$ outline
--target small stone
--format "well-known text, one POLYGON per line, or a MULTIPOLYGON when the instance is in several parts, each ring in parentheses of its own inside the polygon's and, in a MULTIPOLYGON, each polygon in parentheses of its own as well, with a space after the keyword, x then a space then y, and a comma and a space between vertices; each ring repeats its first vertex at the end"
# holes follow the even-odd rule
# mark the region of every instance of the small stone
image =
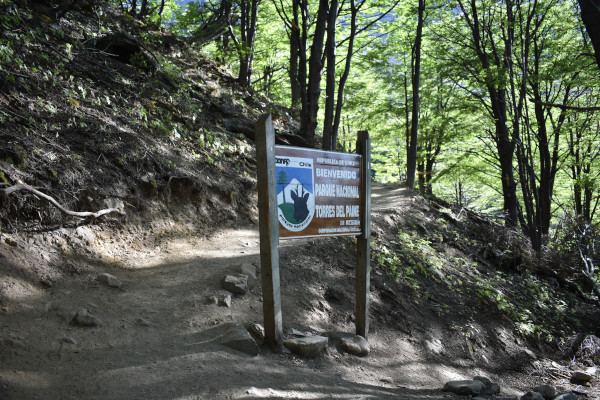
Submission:
POLYGON ((90 313, 85 309, 79 309, 75 314, 72 321, 81 326, 88 326, 92 327, 96 326, 100 326, 102 323, 101 319, 94 315, 90 313))
POLYGON ((26 347, 24 343, 19 340, 10 338, 12 339, 7 339, 3 342, 7 345, 12 347, 16 349, 25 349, 26 347))
POLYGON ((259 347, 246 328, 241 325, 238 325, 229 331, 221 338, 220 343, 226 346, 245 353, 250 355, 255 356, 259 354, 259 347))
POLYGON ((380 381, 385 383, 392 384, 394 383, 394 379, 390 377, 384 377, 380 379, 380 381))
POLYGON ((358 335, 350 337, 343 337, 341 340, 341 349, 351 354, 359 356, 367 356, 370 352, 370 348, 369 344, 366 339, 358 335))
POLYGON ((552 400, 578 400, 578 396, 573 393, 566 393, 558 395, 552 400))
POLYGON ((291 351, 299 355, 310 358, 314 358, 315 357, 324 351, 327 346, 328 342, 328 338, 321 336, 312 336, 310 337, 305 337, 288 339, 283 342, 283 345, 291 351))
POLYGON ((18 243, 12 239, 7 237, 5 237, 5 243, 10 246, 13 247, 18 247, 18 243))
POLYGON ((149 327, 152 326, 152 323, 146 319, 144 318, 138 318, 136 321, 137 324, 141 326, 149 327))
POLYGON ((476 396, 484 392, 485 388, 484 383, 479 380, 468 381, 466 380, 461 381, 451 381, 446 383, 442 391, 454 393, 458 395, 465 396, 476 396))
POLYGON ((246 293, 248 289, 248 276, 241 274, 237 274, 233 275, 227 275, 223 280, 222 285, 224 289, 234 294, 242 294, 242 295, 246 293))
POLYGON ((484 384, 485 390, 480 394, 485 395, 494 395, 499 394, 500 390, 500 386, 492 382, 489 378, 481 376, 477 376, 473 378, 476 380, 480 381, 484 384))
POLYGON ((214 296, 208 296, 207 299, 207 304, 216 305, 220 302, 219 301, 218 297, 213 295, 214 296))
POLYGON ((547 385, 540 385, 532 389, 536 392, 539 393, 547 400, 552 400, 556 395, 556 391, 554 387, 547 385))
POLYGON ((44 286, 49 288, 52 287, 53 283, 50 279, 46 278, 42 278, 40 281, 40 283, 44 286))
POLYGON ((594 377, 591 375, 585 372, 581 371, 574 371, 576 372, 572 372, 571 380, 577 382, 587 382, 591 381, 594 377))
POLYGON ((520 398, 520 400, 545 400, 543 396, 539 393, 534 391, 529 391, 520 398))
POLYGON ((72 344, 76 345, 77 343, 77 341, 71 337, 66 337, 64 338, 63 339, 63 340, 65 343, 72 344))
POLYGON ((112 275, 107 273, 104 273, 99 275, 97 279, 101 282, 105 284, 110 287, 117 288, 121 288, 122 284, 116 277, 112 275))
POLYGON ((257 278, 257 271, 255 266, 251 264, 247 263, 243 264, 239 267, 237 272, 241 274, 246 275, 250 278, 254 279, 255 281, 257 278))
POLYGON ((229 308, 231 308, 232 300, 231 296, 232 295, 228 294, 221 299, 220 304, 229 308))
POLYGON ((305 333, 300 331, 300 330, 294 328, 290 328, 289 330, 289 334, 294 336, 301 337, 307 336, 306 335, 305 333))
POLYGON ((490 388, 488 393, 487 389, 488 390, 486 387, 486 391, 485 393, 489 395, 489 394, 496 395, 500 393, 501 389, 499 385, 493 382, 490 388))
POLYGON ((265 342, 265 330, 263 326, 261 324, 257 323, 249 323, 251 324, 247 325, 247 329, 252 336, 259 345, 263 345, 265 342))

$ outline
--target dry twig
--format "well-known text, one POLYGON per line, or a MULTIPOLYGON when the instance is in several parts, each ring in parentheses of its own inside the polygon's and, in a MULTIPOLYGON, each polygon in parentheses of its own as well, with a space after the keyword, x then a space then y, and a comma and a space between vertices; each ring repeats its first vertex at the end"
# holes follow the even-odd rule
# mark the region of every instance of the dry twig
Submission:
POLYGON ((17 183, 17 184, 4 188, 0 189, 0 194, 7 196, 12 193, 25 190, 34 194, 46 200, 51 203, 63 213, 67 215, 82 218, 97 218, 112 213, 116 213, 122 215, 126 215, 122 210, 115 208, 104 209, 97 212, 77 212, 66 209, 53 198, 24 183, 17 183))

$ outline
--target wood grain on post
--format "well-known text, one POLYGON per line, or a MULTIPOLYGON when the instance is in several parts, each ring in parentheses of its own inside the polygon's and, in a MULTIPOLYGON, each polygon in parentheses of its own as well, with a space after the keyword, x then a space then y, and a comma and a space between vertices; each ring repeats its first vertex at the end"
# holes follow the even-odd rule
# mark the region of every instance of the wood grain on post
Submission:
POLYGON ((359 131, 357 142, 357 153, 362 155, 361 175, 363 195, 361 205, 361 214, 363 231, 357 238, 356 284, 356 303, 355 307, 356 317, 356 334, 362 336, 366 339, 368 334, 369 326, 368 316, 369 312, 370 274, 370 224, 371 220, 370 213, 371 201, 370 197, 371 193, 371 179, 370 138, 367 131, 359 131))
POLYGON ((256 144, 258 191, 259 225, 261 269, 261 277, 263 297, 263 305, 264 323, 266 342, 273 350, 278 351, 282 350, 282 339, 283 335, 281 305, 278 244, 279 238, 279 224, 277 214, 277 205, 275 157, 275 141, 271 115, 263 115, 255 125, 256 135, 256 144))

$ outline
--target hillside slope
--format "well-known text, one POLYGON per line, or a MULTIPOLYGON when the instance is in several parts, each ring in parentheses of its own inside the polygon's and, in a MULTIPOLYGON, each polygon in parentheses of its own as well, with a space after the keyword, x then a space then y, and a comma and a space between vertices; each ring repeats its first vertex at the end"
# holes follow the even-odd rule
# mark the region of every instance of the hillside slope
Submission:
POLYGON ((574 269, 549 253, 537 261, 523 236, 465 210, 460 210, 397 186, 374 186, 373 197, 370 354, 364 359, 338 349, 339 337, 354 332, 354 241, 350 238, 284 241, 280 247, 283 314, 286 335, 319 334, 331 337, 326 352, 313 360, 285 352, 279 355, 262 346, 257 358, 219 344, 231 325, 262 321, 261 283, 252 281, 248 293, 230 298, 221 283, 224 276, 247 264, 259 268, 252 122, 269 109, 275 116, 279 142, 297 143, 292 119, 284 111, 237 87, 234 79, 222 66, 204 57, 200 50, 159 29, 142 25, 98 1, 92 8, 69 12, 58 21, 47 3, 0 2, 2 33, 0 47, 0 179, 6 187, 22 182, 52 197, 71 211, 122 210, 92 220, 68 216, 46 200, 25 190, 0 198, 0 398, 21 399, 362 398, 438 399, 456 397, 439 391, 446 381, 484 375, 499 383, 504 396, 520 395, 541 382, 596 398, 600 396, 597 379, 587 386, 569 382, 570 372, 600 364, 598 344, 600 317, 597 302, 579 289, 573 278, 574 269), (82 309, 94 327, 76 323, 82 309), (119 283, 101 277, 109 272, 119 283))

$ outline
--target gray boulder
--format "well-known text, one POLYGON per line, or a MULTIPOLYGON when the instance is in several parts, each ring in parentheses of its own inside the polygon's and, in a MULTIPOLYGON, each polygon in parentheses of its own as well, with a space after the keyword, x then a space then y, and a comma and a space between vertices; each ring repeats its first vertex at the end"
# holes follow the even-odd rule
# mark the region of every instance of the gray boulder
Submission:
POLYGON ((257 270, 255 266, 251 264, 247 263, 240 266, 239 265, 237 272, 242 275, 246 275, 248 277, 247 279, 248 285, 250 288, 254 287, 257 281, 257 270))
POLYGON ((235 274, 231 275, 228 275, 224 277, 222 285, 223 289, 224 289, 234 294, 239 294, 244 295, 248 290, 248 276, 243 274, 235 274))
POLYGON ((79 309, 75 314, 72 320, 77 325, 90 327, 99 326, 103 324, 100 318, 90 313, 85 309, 79 309))
POLYGON ((545 400, 543 396, 539 393, 534 391, 529 391, 520 398, 520 400, 545 400))
POLYGON ((350 337, 343 337, 341 340, 340 348, 348 353, 353 354, 359 356, 367 356, 370 352, 370 347, 368 341, 364 337, 357 335, 350 337))
POLYGON ((263 345, 265 342, 265 331, 264 327, 260 324, 258 323, 251 323, 247 325, 247 329, 255 340, 259 345, 263 345))
POLYGON ((101 274, 97 277, 98 281, 99 281, 105 284, 110 287, 117 288, 121 288, 122 284, 119 279, 112 275, 107 273, 102 273, 104 274, 101 274))
POLYGON ((328 342, 328 338, 321 336, 311 336, 309 337, 292 338, 290 339, 284 340, 283 345, 291 351, 299 355, 310 358, 314 358, 315 357, 324 351, 327 346, 328 342))
POLYGON ((571 381, 586 383, 590 381, 595 377, 583 371, 574 371, 576 372, 572 372, 571 381))
POLYGON ((226 307, 231 308, 232 303, 232 299, 230 294, 226 294, 218 303, 226 307))
POLYGON ((220 343, 226 346, 250 355, 255 356, 259 354, 259 348, 256 342, 245 327, 241 325, 238 325, 229 330, 220 340, 220 343))
POLYGON ((556 391, 554 387, 547 385, 539 385, 533 389, 534 391, 539 393, 547 400, 553 400, 556 395, 556 391))
POLYGON ((555 399, 552 400, 578 400, 578 396, 573 393, 563 393, 565 394, 561 394, 553 398, 555 399))
POLYGON ((485 391, 485 386, 483 382, 479 380, 464 380, 460 381, 451 381, 446 383, 442 391, 454 393, 458 395, 465 396, 477 396, 481 394, 485 391))
POLYGON ((497 384, 492 382, 489 378, 481 376, 477 376, 473 378, 476 380, 481 381, 484 385, 485 386, 484 391, 480 394, 487 396, 492 395, 496 395, 500 393, 500 386, 497 384))

